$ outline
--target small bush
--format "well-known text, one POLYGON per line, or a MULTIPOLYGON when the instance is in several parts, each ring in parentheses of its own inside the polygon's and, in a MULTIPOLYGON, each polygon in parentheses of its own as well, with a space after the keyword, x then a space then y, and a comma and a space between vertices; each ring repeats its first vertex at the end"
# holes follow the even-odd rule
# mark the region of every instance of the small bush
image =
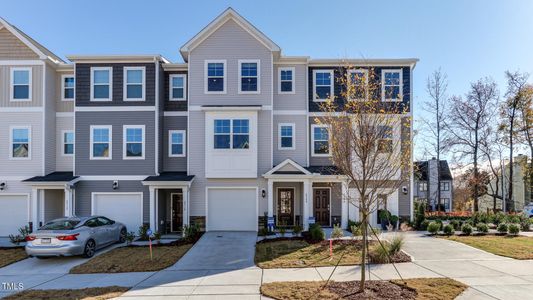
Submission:
POLYGON ((355 224, 351 226, 351 232, 353 237, 360 236, 362 236, 362 232, 361 227, 362 226, 358 225, 355 224))
POLYGON ((293 230, 293 234, 297 236, 299 236, 303 230, 302 226, 301 226, 298 224, 294 226, 293 230))
POLYGON ((147 241, 148 240, 148 236, 147 232, 149 228, 150 227, 146 224, 143 224, 143 225, 139 227, 138 232, 139 240, 143 241, 147 241))
POLYGON ((351 228, 355 225, 359 227, 361 224, 361 222, 352 220, 348 220, 348 226, 347 230, 351 230, 351 228))
POLYGON ((440 227, 440 224, 436 222, 431 222, 427 227, 427 231, 431 234, 435 234, 439 231, 440 227))
POLYGON ((488 233, 488 231, 489 229, 487 224, 483 223, 478 223, 476 226, 477 231, 480 233, 484 234, 488 233))
POLYGON ((399 217, 397 215, 393 215, 390 217, 390 221, 394 228, 396 228, 399 220, 399 217))
POLYGON ((344 235, 344 233, 342 229, 338 226, 334 225, 331 235, 331 238, 334 239, 338 239, 343 237, 344 235))
POLYGON ((429 225, 429 222, 423 226, 424 221, 426 221, 425 216, 425 203, 420 201, 416 201, 415 204, 415 208, 414 227, 418 230, 426 230, 427 226, 428 223, 429 225))
POLYGON ((509 223, 516 224, 520 223, 520 219, 519 216, 514 215, 512 216, 508 216, 507 219, 509 223))
POLYGON ((472 234, 473 229, 471 225, 469 224, 464 224, 461 228, 461 230, 463 234, 468 235, 472 234))
POLYGON ((399 234, 396 234, 391 240, 389 244, 389 251, 390 255, 393 255, 397 253, 403 248, 404 242, 404 236, 399 234))
POLYGON ((131 231, 126 234, 125 238, 127 245, 129 245, 134 241, 136 236, 135 232, 131 231))
POLYGON ((438 230, 441 230, 443 226, 443 221, 440 219, 436 219, 435 221, 439 226, 438 230))
POLYGON ((507 224, 504 223, 500 223, 497 227, 497 231, 501 234, 506 234, 508 230, 508 228, 507 224))
POLYGON ((158 241, 162 240, 161 239, 161 234, 158 230, 157 232, 155 232, 153 236, 153 240, 158 241))
POLYGON ((419 227, 416 228, 419 230, 427 230, 428 226, 429 226, 430 222, 429 220, 426 220, 422 221, 422 222, 419 227))
POLYGON ((284 237, 286 233, 286 228, 284 227, 279 227, 278 230, 282 238, 283 237, 284 237))
POLYGON ((18 229, 18 234, 14 235, 12 234, 8 236, 10 240, 10 242, 16 245, 19 245, 20 243, 25 241, 27 236, 31 233, 30 230, 29 226, 25 226, 18 229))
POLYGON ((373 250, 369 253, 370 258, 372 262, 377 263, 389 263, 389 246, 386 245, 388 244, 384 244, 383 247, 379 245, 373 250))
POLYGON ((456 219, 452 219, 454 220, 451 220, 449 224, 452 226, 453 226, 454 230, 458 230, 460 229, 462 224, 460 223, 462 222, 456 219))
POLYGON ((523 231, 530 231, 530 223, 529 219, 525 219, 527 220, 521 220, 520 225, 520 229, 523 231))
POLYGON ((518 225, 513 223, 508 226, 508 230, 509 234, 513 235, 517 235, 519 233, 520 229, 518 225))
POLYGON ((192 242, 196 241, 200 238, 201 234, 199 225, 197 224, 193 224, 195 225, 185 225, 183 229, 184 233, 184 236, 185 240, 192 242))
POLYGON ((455 229, 454 228, 451 224, 450 224, 443 226, 443 233, 447 235, 451 235, 453 234, 455 229))
POLYGON ((501 223, 505 222, 506 216, 504 213, 500 212, 499 212, 495 214, 494 213, 493 222, 496 225, 502 224, 501 223))
POLYGON ((315 223, 316 224, 312 224, 309 228, 309 232, 310 238, 312 241, 317 241, 315 242, 321 241, 325 239, 325 234, 323 230, 320 225, 315 223))

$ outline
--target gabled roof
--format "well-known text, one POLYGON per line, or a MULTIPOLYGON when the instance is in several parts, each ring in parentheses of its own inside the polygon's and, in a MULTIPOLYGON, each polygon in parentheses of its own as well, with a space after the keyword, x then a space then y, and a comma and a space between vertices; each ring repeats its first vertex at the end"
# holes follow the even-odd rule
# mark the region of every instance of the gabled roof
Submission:
MULTIPOLYGON (((428 165, 429 165, 428 161, 418 161, 414 162, 414 173, 415 177, 417 180, 426 181, 428 180, 428 165)), ((453 180, 453 175, 452 177, 451 171, 448 164, 446 160, 441 160, 439 169, 440 173, 440 180, 453 180)))
POLYGON ((228 21, 233 20, 240 26, 254 37, 266 47, 274 52, 281 52, 280 47, 243 17, 230 7, 221 14, 205 27, 184 45, 180 49, 183 58, 187 63, 189 52, 193 50, 198 45, 212 34, 220 27, 228 21))
POLYGON ((290 159, 287 159, 283 161, 266 173, 263 175, 266 176, 275 174, 282 175, 280 174, 291 175, 311 175, 311 173, 303 167, 301 166, 297 163, 290 159), (280 170, 287 166, 291 166, 292 167, 290 172, 280 170))

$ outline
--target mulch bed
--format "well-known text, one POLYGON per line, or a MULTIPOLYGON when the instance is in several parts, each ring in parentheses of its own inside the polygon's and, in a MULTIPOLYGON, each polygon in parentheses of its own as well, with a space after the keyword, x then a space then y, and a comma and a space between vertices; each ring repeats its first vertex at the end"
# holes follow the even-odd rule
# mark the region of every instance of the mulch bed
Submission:
POLYGON ((378 299, 389 300, 403 299, 405 300, 416 299, 417 293, 414 289, 407 287, 403 287, 387 281, 367 281, 365 284, 365 293, 359 293, 359 281, 350 281, 348 282, 332 282, 328 284, 327 289, 333 293, 340 295, 344 299, 354 300, 367 299, 378 299))

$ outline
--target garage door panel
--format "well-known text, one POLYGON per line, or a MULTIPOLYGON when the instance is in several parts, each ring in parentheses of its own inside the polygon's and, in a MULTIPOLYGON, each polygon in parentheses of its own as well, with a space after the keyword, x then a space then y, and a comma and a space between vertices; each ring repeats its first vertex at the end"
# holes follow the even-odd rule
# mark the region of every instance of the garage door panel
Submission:
POLYGON ((258 224, 257 213, 257 191, 255 188, 237 189, 228 189, 208 188, 208 200, 207 229, 213 231, 257 231, 258 224))
POLYGON ((102 215, 126 225, 128 231, 132 231, 137 232, 139 227, 142 225, 142 194, 95 194, 93 197, 93 204, 92 215, 102 215))
POLYGON ((28 196, 24 195, 0 195, 0 236, 7 236, 11 234, 16 234, 19 228, 23 227, 28 225, 29 203, 28 196))

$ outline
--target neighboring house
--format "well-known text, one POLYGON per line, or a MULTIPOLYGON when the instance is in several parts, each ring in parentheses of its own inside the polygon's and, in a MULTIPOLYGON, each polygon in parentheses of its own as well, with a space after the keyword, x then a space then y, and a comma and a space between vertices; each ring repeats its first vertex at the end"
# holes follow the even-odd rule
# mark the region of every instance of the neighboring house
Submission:
MULTIPOLYGON (((125 223, 132 232, 144 223, 162 233, 179 232, 184 225, 195 224, 206 230, 258 230, 270 216, 278 226, 302 225, 306 229, 312 220, 324 226, 339 224, 346 227, 349 219, 359 219, 356 208, 348 203, 347 196, 356 194, 330 161, 328 127, 316 124, 321 115, 316 95, 332 94, 340 104, 344 100, 336 77, 345 76, 347 62, 362 70, 374 67, 381 82, 385 76, 391 78, 408 111, 403 118, 402 127, 392 138, 411 140, 412 74, 417 59, 374 59, 370 60, 318 59, 282 55, 280 47, 232 9, 227 9, 180 49, 184 63, 171 63, 159 55, 67 56, 73 64, 67 64, 46 51, 27 36, 7 25, 0 29, 0 48, 2 75, 12 66, 35 67, 30 85, 34 95, 32 102, 10 101, 7 93, 0 94, 0 138, 5 138, 12 126, 31 127, 31 134, 26 131, 14 131, 14 151, 0 146, 0 159, 8 166, 0 170, 0 182, 7 182, 0 194, 0 204, 9 209, 0 211, 1 236, 7 234, 28 223, 39 224, 59 215, 80 215, 101 214, 125 223), (23 156, 27 147, 33 160, 9 160, 9 153, 23 156), (31 60, 13 53, 33 55, 31 60), (74 94, 75 102, 62 97, 74 94), (39 69, 46 78, 36 77, 39 69)), ((412 177, 389 196, 386 207, 391 213, 408 218, 412 215, 412 177)), ((2 84, 10 87, 10 76, 2 76, 2 84)), ((371 222, 376 223, 375 213, 371 222)))
POLYGON ((426 210, 431 211, 442 211, 451 212, 453 207, 453 178, 447 160, 440 160, 440 167, 438 167, 438 161, 433 157, 431 160, 414 162, 415 194, 415 200, 426 203, 426 210), (439 178, 440 176, 440 201, 437 202, 439 178))

